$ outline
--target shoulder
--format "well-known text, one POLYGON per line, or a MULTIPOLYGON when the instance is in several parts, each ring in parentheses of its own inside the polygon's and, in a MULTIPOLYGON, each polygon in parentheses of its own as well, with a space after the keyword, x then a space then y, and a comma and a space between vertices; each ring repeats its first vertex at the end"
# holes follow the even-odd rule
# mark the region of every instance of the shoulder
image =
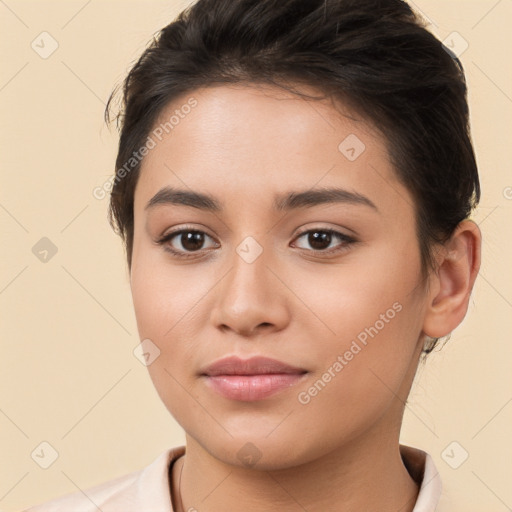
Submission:
POLYGON ((24 510, 23 512, 81 512, 97 512, 99 508, 104 512, 117 512, 121 510, 127 512, 146 509, 149 504, 153 509, 163 512, 172 512, 168 473, 170 465, 178 458, 185 453, 185 446, 181 446, 163 451, 152 463, 144 468, 83 490, 67 494, 24 510))

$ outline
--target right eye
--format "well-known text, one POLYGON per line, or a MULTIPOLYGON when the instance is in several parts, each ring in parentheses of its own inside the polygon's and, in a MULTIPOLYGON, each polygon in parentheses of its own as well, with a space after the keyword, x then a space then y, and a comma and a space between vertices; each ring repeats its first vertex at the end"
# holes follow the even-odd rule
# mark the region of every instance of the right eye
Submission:
MULTIPOLYGON (((183 258, 195 257, 197 253, 204 249, 205 239, 209 238, 213 240, 210 236, 203 231, 190 228, 181 228, 166 234, 156 241, 158 244, 163 246, 164 250, 168 251, 176 257, 183 258)), ((212 247, 216 247, 215 243, 212 247)))

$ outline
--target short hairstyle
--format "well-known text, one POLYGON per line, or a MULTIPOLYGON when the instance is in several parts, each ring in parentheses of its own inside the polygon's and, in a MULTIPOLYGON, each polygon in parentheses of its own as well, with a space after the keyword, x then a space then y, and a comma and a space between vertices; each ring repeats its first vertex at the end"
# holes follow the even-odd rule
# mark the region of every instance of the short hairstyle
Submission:
MULTIPOLYGON (((406 2, 399 0, 197 0, 178 15, 176 19, 159 31, 130 70, 122 85, 122 102, 120 110, 115 117, 120 135, 116 166, 117 171, 110 197, 109 223, 124 241, 129 269, 131 265, 134 225, 134 194, 141 162, 137 160, 126 173, 126 164, 144 144, 163 109, 175 98, 198 88, 226 84, 266 84, 280 87, 308 99, 338 98, 382 133, 397 177, 410 192, 414 200, 418 241, 421 255, 421 266, 424 277, 435 267, 434 252, 436 245, 447 241, 461 221, 468 218, 480 200, 480 183, 470 133, 466 83, 462 66, 457 57, 434 36, 406 2), (294 88, 301 84, 311 86, 322 93, 323 97, 312 97, 294 88), (124 167, 121 180, 119 172, 124 167)), ((107 103, 105 118, 109 123, 115 89, 107 103)), ((426 353, 432 350, 438 339, 434 339, 426 353)))

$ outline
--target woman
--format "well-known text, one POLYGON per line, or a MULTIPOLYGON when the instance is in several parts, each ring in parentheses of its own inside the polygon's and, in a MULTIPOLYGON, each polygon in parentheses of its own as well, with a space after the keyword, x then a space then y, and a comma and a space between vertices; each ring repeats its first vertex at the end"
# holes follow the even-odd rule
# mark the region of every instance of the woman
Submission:
POLYGON ((186 432, 186 445, 164 451, 148 468, 29 509, 33 511, 213 511, 226 510, 447 512, 449 505, 432 458, 424 451, 398 443, 404 408, 419 362, 463 321, 480 263, 481 233, 469 216, 480 198, 479 180, 469 132, 465 80, 460 62, 427 30, 403 1, 198 0, 163 30, 134 65, 124 83, 120 141, 111 200, 111 223, 124 240, 142 354, 160 398, 186 432))

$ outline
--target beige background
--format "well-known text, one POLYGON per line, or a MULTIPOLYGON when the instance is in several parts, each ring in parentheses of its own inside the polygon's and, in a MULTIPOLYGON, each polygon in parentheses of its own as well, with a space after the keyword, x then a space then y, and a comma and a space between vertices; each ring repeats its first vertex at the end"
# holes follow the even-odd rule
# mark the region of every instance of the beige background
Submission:
MULTIPOLYGON (((1 61, 0 76, 2 186, 0 194, 1 252, 0 295, 2 341, 0 363, 0 510, 13 511, 99 483, 149 464, 163 449, 184 443, 184 435, 158 398, 144 367, 133 354, 138 339, 122 245, 106 223, 107 199, 94 199, 92 189, 103 185, 112 174, 118 135, 102 124, 104 104, 114 84, 118 83, 154 33, 170 21, 187 1, 1 1, 0 6, 1 61), (45 236, 57 247, 57 253, 44 264, 31 250, 45 236), (41 468, 34 453, 51 453, 41 442, 48 442, 59 454, 49 469, 41 468), (39 52, 51 50, 51 37, 58 42, 58 49, 44 60, 31 46, 33 40, 39 52), (52 36, 38 36, 45 30, 52 36)), ((475 217, 484 234, 483 263, 468 316, 442 351, 432 354, 424 369, 420 369, 406 411, 401 442, 425 449, 433 456, 446 487, 456 496, 457 506, 452 512, 501 512, 512 508, 512 443, 510 433, 512 415, 511 340, 512 292, 511 263, 512 177, 511 169, 512 73, 510 62, 512 6, 511 0, 445 1, 417 0, 416 5, 430 19, 432 31, 442 39, 450 37, 461 51, 466 40, 468 47, 460 56, 467 72, 474 139, 483 190, 481 205, 475 217), (450 467, 463 456, 465 449, 469 457, 457 470, 450 467)))

